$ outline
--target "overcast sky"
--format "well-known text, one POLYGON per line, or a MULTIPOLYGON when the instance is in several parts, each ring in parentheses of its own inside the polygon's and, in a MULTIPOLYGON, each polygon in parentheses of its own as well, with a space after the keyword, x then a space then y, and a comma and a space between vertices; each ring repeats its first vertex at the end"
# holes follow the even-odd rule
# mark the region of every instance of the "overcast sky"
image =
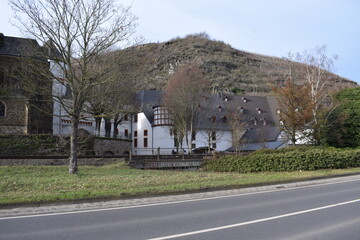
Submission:
MULTIPOLYGON (((312 49, 316 46, 326 44, 328 48, 328 56, 337 54, 339 58, 335 63, 335 73, 360 83, 360 0, 354 0, 117 0, 125 5, 132 5, 132 12, 139 18, 137 32, 148 42, 161 42, 169 40, 178 36, 182 37, 192 33, 206 32, 213 39, 222 41, 231 45, 237 49, 271 56, 284 57, 289 52, 299 52, 312 49)), ((8 22, 12 15, 11 8, 3 4, 0 10, 1 32, 8 36, 21 36, 18 30, 8 22)))

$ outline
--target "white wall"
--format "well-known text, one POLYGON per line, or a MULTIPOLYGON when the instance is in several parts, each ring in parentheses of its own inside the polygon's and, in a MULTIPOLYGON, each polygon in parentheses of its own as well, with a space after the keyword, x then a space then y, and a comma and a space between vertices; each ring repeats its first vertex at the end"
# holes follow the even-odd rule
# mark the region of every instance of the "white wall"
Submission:
POLYGON ((146 117, 144 113, 138 113, 137 116, 138 120, 136 124, 133 117, 133 130, 132 134, 133 140, 133 154, 140 155, 148 155, 152 154, 152 140, 151 142, 152 136, 152 127, 150 123, 146 117), (148 142, 148 145, 145 149, 144 144, 144 138, 146 137, 148 142), (137 139, 137 146, 135 149, 134 145, 135 139, 137 139), (144 130, 147 130, 147 136, 144 136, 144 130), (134 133, 136 130, 137 132, 137 136, 136 138, 134 133))
POLYGON ((172 154, 173 149, 175 152, 176 148, 174 145, 174 136, 171 136, 170 133, 170 127, 168 126, 158 126, 153 128, 153 139, 155 152, 157 153, 157 150, 160 146, 160 153, 163 154, 172 154))
MULTIPOLYGON (((216 140, 211 140, 211 146, 212 148, 212 143, 216 143, 216 151, 224 151, 232 146, 232 135, 231 131, 216 131, 216 140)), ((209 146, 209 142, 208 135, 212 132, 202 130, 196 131, 196 140, 192 142, 196 144, 196 148, 203 147, 207 147, 209 146)))

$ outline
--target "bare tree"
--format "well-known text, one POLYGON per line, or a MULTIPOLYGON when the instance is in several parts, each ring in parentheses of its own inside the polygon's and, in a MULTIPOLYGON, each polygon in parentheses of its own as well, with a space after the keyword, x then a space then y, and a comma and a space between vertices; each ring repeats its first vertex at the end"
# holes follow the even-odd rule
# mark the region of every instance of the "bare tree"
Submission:
POLYGON ((238 155, 241 151, 243 146, 246 142, 242 138, 246 131, 246 123, 242 121, 240 114, 237 112, 235 111, 231 113, 230 118, 230 125, 232 132, 232 145, 234 148, 234 150, 238 155))
POLYGON ((333 102, 331 99, 332 93, 337 90, 330 86, 330 79, 335 77, 328 72, 334 70, 334 61, 337 60, 337 55, 330 57, 327 54, 327 48, 326 44, 321 46, 317 46, 313 51, 309 52, 306 51, 301 54, 297 53, 295 59, 303 64, 302 67, 302 75, 309 85, 312 110, 312 138, 315 144, 319 145, 325 134, 325 130, 329 114, 333 111, 334 107, 333 102))
POLYGON ((280 124, 286 135, 288 139, 295 146, 296 142, 302 138, 306 138, 308 134, 309 124, 312 118, 312 104, 311 99, 309 95, 309 90, 310 86, 308 84, 304 85, 298 85, 294 83, 290 79, 286 81, 284 86, 278 87, 274 87, 273 90, 277 96, 279 107, 278 111, 281 119, 280 124))
POLYGON ((210 83, 206 78, 199 66, 196 64, 188 64, 179 67, 169 81, 165 89, 165 95, 163 101, 164 105, 173 119, 172 127, 176 133, 178 140, 181 146, 184 139, 189 149, 191 149, 191 139, 189 142, 189 132, 190 136, 194 129, 194 123, 199 112, 199 105, 202 98, 208 94, 210 87, 210 83))
MULTIPOLYGON (((221 124, 220 121, 227 121, 225 117, 221 119, 216 119, 215 115, 209 118, 211 119, 208 119, 209 123, 210 124, 206 124, 206 128, 202 129, 199 129, 200 134, 206 139, 206 143, 208 148, 208 152, 210 152, 212 148, 216 149, 215 145, 221 141, 224 135, 224 132, 218 130, 221 128, 221 124)), ((202 111, 201 114, 206 114, 206 113, 202 111)))
POLYGON ((71 139, 69 173, 75 175, 78 171, 77 161, 78 141, 78 127, 84 105, 94 87, 104 83, 107 79, 100 77, 108 72, 106 70, 95 73, 91 71, 99 58, 118 43, 128 40, 134 32, 135 24, 136 19, 131 15, 129 7, 124 7, 116 5, 114 0, 10 0, 10 3, 16 14, 16 17, 19 22, 19 26, 23 32, 41 42, 47 43, 59 52, 54 59, 54 61, 64 74, 63 78, 56 79, 68 88, 71 95, 67 102, 63 102, 62 99, 56 99, 62 104, 71 120, 71 128, 72 126, 71 139))

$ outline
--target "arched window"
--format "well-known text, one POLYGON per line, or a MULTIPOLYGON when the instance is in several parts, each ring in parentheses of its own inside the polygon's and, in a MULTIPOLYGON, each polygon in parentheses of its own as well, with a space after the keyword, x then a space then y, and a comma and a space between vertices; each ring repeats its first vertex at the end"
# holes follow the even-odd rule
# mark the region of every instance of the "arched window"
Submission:
POLYGON ((0 117, 5 117, 6 111, 6 106, 4 102, 0 101, 0 117))

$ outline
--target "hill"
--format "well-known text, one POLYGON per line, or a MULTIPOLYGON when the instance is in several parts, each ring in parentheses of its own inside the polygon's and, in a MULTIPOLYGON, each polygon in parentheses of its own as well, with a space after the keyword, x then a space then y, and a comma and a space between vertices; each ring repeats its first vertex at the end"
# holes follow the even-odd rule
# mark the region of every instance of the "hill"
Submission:
MULTIPOLYGON (((165 85, 178 66, 187 63, 195 62, 199 63, 207 78, 211 81, 214 91, 223 91, 239 93, 255 93, 259 94, 268 92, 271 85, 283 82, 286 78, 287 70, 289 65, 288 61, 280 58, 261 55, 238 50, 223 42, 219 41, 210 40, 206 34, 197 34, 195 35, 190 35, 184 38, 178 38, 162 43, 149 43, 125 49, 116 53, 118 56, 122 56, 122 62, 120 68, 124 77, 135 79, 134 84, 138 90, 151 88, 162 89, 165 85)), ((342 88, 352 86, 356 86, 356 83, 332 73, 327 73, 331 83, 331 87, 342 88)), ((302 64, 293 62, 295 69, 294 73, 299 73, 301 68, 302 64)), ((298 78, 298 81, 305 81, 304 79, 298 78)))

